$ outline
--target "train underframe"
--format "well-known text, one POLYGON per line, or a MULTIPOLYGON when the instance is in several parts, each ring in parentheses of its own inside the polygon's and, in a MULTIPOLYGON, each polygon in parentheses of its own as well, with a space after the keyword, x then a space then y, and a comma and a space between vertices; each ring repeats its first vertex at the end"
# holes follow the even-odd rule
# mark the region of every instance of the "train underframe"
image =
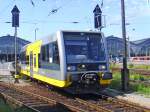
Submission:
MULTIPOLYGON (((112 73, 108 72, 103 73, 100 75, 97 74, 99 73, 91 72, 86 72, 88 73, 73 74, 75 75, 71 74, 70 75, 72 76, 70 82, 71 80, 71 85, 70 85, 66 87, 65 87, 59 89, 62 89, 72 94, 82 94, 97 93, 101 92, 103 90, 108 87, 111 81, 112 77, 112 73), (101 83, 101 81, 107 81, 105 80, 109 81, 105 83, 101 83)), ((59 87, 55 87, 54 85, 51 85, 43 81, 41 81, 38 79, 31 78, 30 76, 24 75, 26 76, 33 80, 37 80, 39 82, 44 83, 50 87, 54 88, 58 88, 59 87)))
POLYGON ((110 82, 110 81, 112 78, 112 74, 107 72, 106 74, 105 72, 103 76, 99 76, 97 73, 91 72, 90 73, 86 73, 81 75, 81 74, 76 75, 77 77, 75 78, 74 76, 74 80, 73 80, 71 85, 69 87, 65 88, 65 90, 73 94, 86 94, 93 93, 97 93, 103 90, 109 86, 110 82), (102 84, 100 81, 100 79, 104 81, 105 80, 109 80, 109 83, 102 84))

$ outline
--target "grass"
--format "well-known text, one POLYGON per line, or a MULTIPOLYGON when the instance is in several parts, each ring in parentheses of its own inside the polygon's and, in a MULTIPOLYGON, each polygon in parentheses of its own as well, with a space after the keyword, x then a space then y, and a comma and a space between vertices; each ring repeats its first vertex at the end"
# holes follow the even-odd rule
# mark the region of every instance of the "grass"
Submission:
POLYGON ((110 63, 110 69, 115 68, 120 68, 122 66, 118 65, 120 64, 110 63))
MULTIPOLYGON (((128 64, 128 68, 131 69, 141 69, 150 70, 150 65, 144 65, 142 64, 140 65, 128 64)), ((122 68, 122 64, 114 63, 110 63, 110 69, 115 68, 122 68)))
POLYGON ((121 76, 119 72, 115 72, 117 73, 113 74, 113 79, 110 86, 108 86, 112 89, 115 89, 120 90, 121 86, 121 76))
POLYGON ((135 80, 142 81, 146 81, 150 80, 150 76, 146 76, 134 73, 132 74, 131 72, 130 76, 130 80, 135 80))
MULTIPOLYGON (((6 101, 2 98, 1 97, 0 95, 0 112, 36 112, 23 106, 21 107, 16 107, 18 108, 13 107, 13 104, 12 106, 10 102, 8 105, 7 101, 6 101)), ((16 104, 16 106, 17 106, 17 105, 16 104)))
MULTIPOLYGON (((148 86, 143 85, 145 84, 137 83, 130 83, 129 89, 131 90, 129 91, 135 92, 140 94, 145 95, 149 97, 150 97, 150 87, 148 86)), ((119 90, 120 92, 121 88, 121 74, 119 72, 115 72, 114 74, 113 72, 113 79, 111 84, 109 88, 119 90)), ((142 76, 139 74, 130 74, 130 80, 145 81, 150 80, 150 77, 142 76)))
POLYGON ((137 69, 141 69, 150 70, 150 65, 136 65, 130 64, 129 63, 128 68, 137 69))
POLYGON ((150 97, 150 87, 147 87, 143 84, 132 84, 130 88, 134 91, 136 92, 147 96, 150 97))

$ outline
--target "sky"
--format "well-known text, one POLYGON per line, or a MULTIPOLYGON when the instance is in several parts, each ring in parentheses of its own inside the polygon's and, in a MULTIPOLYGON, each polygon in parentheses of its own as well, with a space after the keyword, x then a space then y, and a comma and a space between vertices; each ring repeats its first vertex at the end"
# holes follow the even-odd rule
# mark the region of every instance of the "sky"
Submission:
MULTIPOLYGON (((14 28, 11 24, 12 18, 11 10, 13 9, 14 5, 18 5, 17 6, 20 11, 20 26, 18 27, 17 36, 22 38, 33 42, 35 39, 35 29, 36 31, 36 36, 37 40, 41 38, 43 38, 59 30, 95 30, 94 27, 94 23, 93 10, 98 3, 102 10, 102 15, 104 15, 106 19, 106 23, 103 23, 105 27, 101 30, 103 31, 105 36, 108 36, 113 35, 122 38, 121 21, 121 0, 0 0, 0 37, 4 36, 9 34, 13 36, 14 34, 14 28), (74 23, 74 22, 78 22, 79 23, 74 23)), ((150 38, 150 5, 149 0, 125 0, 126 23, 126 29, 127 37, 132 41, 146 38, 150 38)))

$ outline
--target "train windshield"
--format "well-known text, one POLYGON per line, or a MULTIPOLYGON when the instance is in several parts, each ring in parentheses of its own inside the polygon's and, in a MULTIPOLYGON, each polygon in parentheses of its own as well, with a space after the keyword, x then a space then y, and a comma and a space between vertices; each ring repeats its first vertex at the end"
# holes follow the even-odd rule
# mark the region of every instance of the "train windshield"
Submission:
POLYGON ((73 33, 75 34, 69 33, 65 33, 64 36, 65 47, 66 53, 67 63, 91 63, 96 62, 105 61, 105 52, 103 40, 101 37, 101 34, 85 33, 73 33))

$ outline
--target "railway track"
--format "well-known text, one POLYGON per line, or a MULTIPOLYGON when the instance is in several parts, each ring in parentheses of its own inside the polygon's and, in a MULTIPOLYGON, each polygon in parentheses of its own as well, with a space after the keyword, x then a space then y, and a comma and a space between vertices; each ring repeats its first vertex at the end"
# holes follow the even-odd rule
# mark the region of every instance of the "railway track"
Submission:
POLYGON ((150 110, 146 108, 144 108, 135 104, 122 100, 121 100, 114 98, 104 95, 100 94, 100 96, 103 98, 96 100, 98 101, 92 100, 84 100, 80 98, 76 98, 76 100, 77 100, 84 105, 88 105, 92 108, 96 108, 98 110, 103 110, 103 112, 150 112, 150 110))
POLYGON ((134 80, 130 80, 130 83, 137 84, 142 84, 147 87, 150 87, 150 81, 146 81, 134 80))
MULTIPOLYGON (((129 69, 130 72, 132 72, 143 75, 148 76, 150 76, 150 70, 138 69, 129 69)), ((118 71, 121 72, 121 68, 112 68, 112 72, 118 71)))
POLYGON ((0 83, 0 94, 2 95, 8 99, 10 99, 16 102, 16 104, 18 104, 26 107, 30 109, 35 111, 36 112, 50 112, 48 111, 54 112, 52 111, 57 112, 58 111, 65 112, 75 111, 79 112, 83 112, 86 111, 81 108, 76 107, 68 104, 62 103, 64 102, 59 102, 46 97, 44 97, 40 95, 28 91, 18 88, 13 85, 3 84, 5 83, 0 83))
POLYGON ((65 111, 86 112, 123 112, 149 112, 149 110, 145 108, 132 104, 109 97, 108 96, 100 95, 100 97, 95 100, 91 99, 90 100, 84 99, 77 97, 68 97, 60 94, 56 92, 50 91, 44 88, 45 87, 34 86, 36 85, 24 87, 11 85, 0 83, 0 93, 8 96, 15 99, 27 107, 38 112, 49 112, 49 110, 60 111, 65 111))

